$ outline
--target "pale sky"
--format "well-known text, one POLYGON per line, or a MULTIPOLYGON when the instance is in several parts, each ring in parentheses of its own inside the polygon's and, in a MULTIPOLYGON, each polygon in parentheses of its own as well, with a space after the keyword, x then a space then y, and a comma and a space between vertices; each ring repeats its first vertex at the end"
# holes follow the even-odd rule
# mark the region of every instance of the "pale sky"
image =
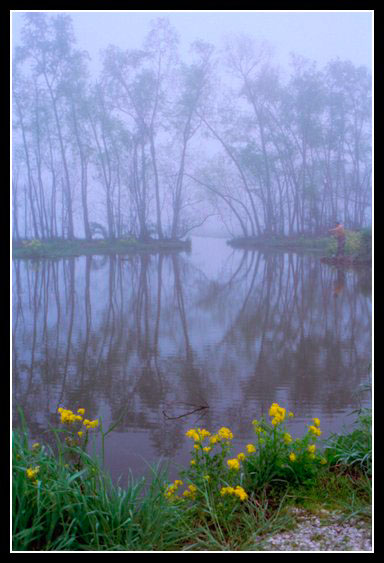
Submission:
MULTIPOLYGON (((141 47, 142 42, 150 27, 150 22, 158 17, 166 17, 179 33, 181 53, 186 53, 191 42, 197 39, 209 41, 220 49, 224 36, 231 33, 242 33, 252 36, 258 40, 266 40, 274 49, 273 62, 287 68, 291 52, 317 62, 320 68, 334 58, 351 61, 356 65, 362 65, 372 68, 372 34, 373 10, 297 11, 227 11, 223 10, 211 11, 184 10, 142 11, 80 11, 62 10, 72 16, 78 48, 87 50, 92 58, 91 68, 97 71, 100 67, 99 51, 112 44, 124 49, 141 47)), ((18 44, 23 23, 22 15, 24 11, 11 10, 13 44, 18 44)), ((55 15, 58 11, 43 11, 55 15)))

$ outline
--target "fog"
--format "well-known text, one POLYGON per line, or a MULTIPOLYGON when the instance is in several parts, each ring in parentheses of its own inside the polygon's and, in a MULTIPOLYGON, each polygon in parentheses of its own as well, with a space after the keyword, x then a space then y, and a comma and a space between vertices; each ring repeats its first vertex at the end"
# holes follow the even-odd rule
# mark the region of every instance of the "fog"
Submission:
POLYGON ((362 228, 371 224, 371 115, 372 11, 40 11, 27 12, 11 11, 13 60, 12 69, 12 175, 13 239, 88 238, 184 238, 194 234, 220 235, 228 237, 274 234, 323 233, 339 218, 350 228, 362 228))

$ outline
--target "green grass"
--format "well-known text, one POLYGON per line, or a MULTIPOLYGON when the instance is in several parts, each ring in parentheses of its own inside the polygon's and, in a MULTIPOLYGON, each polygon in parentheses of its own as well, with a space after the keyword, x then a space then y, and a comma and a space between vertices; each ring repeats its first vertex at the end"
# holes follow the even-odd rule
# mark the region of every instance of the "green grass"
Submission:
POLYGON ((234 247, 246 248, 249 247, 263 247, 268 248, 300 250, 304 251, 319 252, 326 252, 332 237, 294 236, 266 236, 264 237, 258 237, 236 238, 228 241, 228 244, 234 247))
MULTIPOLYGON (((220 441, 212 452, 205 452, 199 447, 191 452, 196 464, 181 471, 184 485, 195 483, 195 490, 188 496, 177 494, 169 483, 166 467, 151 467, 148 475, 136 480, 131 476, 128 485, 123 488, 116 484, 102 468, 102 461, 87 454, 87 443, 101 434, 102 442, 113 427, 104 432, 101 422, 98 428, 77 439, 77 427, 63 424, 59 429, 51 429, 55 438, 55 448, 45 445, 31 446, 27 429, 21 412, 21 426, 13 431, 12 551, 253 551, 262 550, 263 538, 295 526, 295 519, 290 509, 294 505, 315 512, 325 509, 339 511, 343 518, 359 517, 369 522, 371 517, 371 426, 370 411, 360 411, 354 431, 324 441, 321 455, 327 458, 327 464, 311 462, 304 450, 315 440, 309 431, 299 442, 282 443, 285 426, 264 424, 265 433, 261 432, 262 422, 253 422, 257 440, 263 440, 258 450, 247 457, 248 463, 242 462, 240 471, 228 468, 227 457, 231 450, 231 438, 220 441), (220 487, 239 484, 247 490, 248 498, 242 501, 234 495, 220 495, 220 487), (297 454, 295 471, 287 471, 282 459, 286 458, 287 448, 294 448, 297 454), (204 476, 208 470, 213 477, 207 481, 204 476), (35 474, 26 471, 37 469, 35 474)), ((316 437, 318 449, 321 441, 316 437)))
POLYGON ((191 246, 190 241, 174 240, 165 239, 161 240, 140 241, 134 238, 109 240, 105 239, 91 240, 78 239, 72 240, 46 240, 44 241, 35 239, 18 242, 13 242, 12 251, 13 258, 55 258, 71 256, 89 255, 124 254, 128 254, 144 252, 160 252, 189 251, 191 246))

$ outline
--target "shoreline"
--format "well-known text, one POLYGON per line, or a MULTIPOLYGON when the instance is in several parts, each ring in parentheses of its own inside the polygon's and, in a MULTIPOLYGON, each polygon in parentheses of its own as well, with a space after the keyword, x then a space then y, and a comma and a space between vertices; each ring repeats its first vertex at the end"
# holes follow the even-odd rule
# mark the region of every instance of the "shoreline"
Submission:
POLYGON ((130 239, 119 239, 113 240, 107 239, 87 240, 83 239, 65 240, 64 239, 43 241, 34 239, 29 241, 15 242, 12 243, 12 259, 18 259, 74 257, 84 255, 132 254, 143 253, 168 253, 184 251, 191 252, 191 240, 186 240, 162 239, 164 240, 152 239, 146 241, 142 241, 132 238, 130 239))
POLYGON ((354 252, 348 251, 342 256, 338 257, 333 255, 336 250, 336 243, 333 237, 329 236, 325 237, 301 236, 286 237, 280 236, 273 236, 271 237, 239 237, 227 240, 227 245, 235 249, 250 250, 273 250, 316 253, 317 254, 322 254, 321 261, 327 264, 343 267, 354 266, 366 266, 371 265, 372 261, 371 253, 362 248, 354 249, 354 252))

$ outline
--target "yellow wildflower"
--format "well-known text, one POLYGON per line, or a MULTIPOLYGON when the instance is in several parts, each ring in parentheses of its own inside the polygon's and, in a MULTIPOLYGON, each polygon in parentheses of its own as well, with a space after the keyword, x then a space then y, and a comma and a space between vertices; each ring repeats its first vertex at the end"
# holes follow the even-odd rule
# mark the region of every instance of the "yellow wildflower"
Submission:
POLYGON ((272 403, 272 404, 269 410, 269 416, 274 417, 276 415, 278 407, 280 406, 276 403, 272 403))
POLYGON ((235 495, 239 497, 242 501, 246 500, 248 497, 247 493, 245 491, 241 486, 237 485, 235 488, 230 486, 226 487, 222 487, 221 491, 220 489, 220 494, 223 496, 227 494, 231 495, 235 495))
POLYGON ((234 494, 238 496, 240 499, 242 501, 246 500, 248 497, 247 493, 245 491, 241 486, 237 485, 234 490, 234 494))
POLYGON ((288 417, 291 418, 293 418, 294 417, 294 413, 291 411, 288 412, 288 417))
POLYGON ((292 438, 290 434, 288 433, 284 433, 283 438, 283 439, 285 443, 285 444, 289 444, 292 440, 292 438))
POLYGON ((311 419, 313 420, 315 426, 318 427, 320 426, 320 419, 316 418, 311 419))
POLYGON ((229 459, 227 462, 229 468, 232 469, 239 470, 240 466, 239 460, 235 458, 236 459, 229 459))
POLYGON ((208 453, 212 448, 209 446, 205 446, 207 447, 203 447, 203 451, 208 453))
POLYGON ((312 454, 314 453, 316 449, 316 445, 312 444, 313 445, 309 445, 307 449, 309 453, 313 453, 312 454))
POLYGON ((206 437, 210 436, 210 432, 208 430, 199 428, 197 429, 192 428, 186 432, 186 436, 194 439, 194 441, 203 441, 206 437))
POLYGON ((196 430, 192 428, 186 432, 186 436, 191 438, 197 441, 200 439, 198 434, 196 430))
POLYGON ((31 467, 26 470, 27 477, 32 480, 34 480, 36 476, 39 471, 39 466, 37 466, 34 468, 31 467))
POLYGON ((84 408, 80 408, 76 411, 81 415, 84 415, 85 411, 85 410, 84 408))
POLYGON ((190 484, 188 487, 188 489, 183 492, 183 496, 186 497, 191 497, 193 500, 195 497, 195 493, 196 495, 197 488, 194 484, 190 484))
POLYGON ((77 433, 80 438, 82 437, 83 433, 82 431, 78 431, 77 433))
POLYGON ((273 403, 270 408, 269 411, 269 415, 273 418, 271 422, 274 426, 278 424, 284 420, 286 413, 286 409, 282 407, 280 407, 277 403, 273 403))
POLYGON ((296 461, 296 456, 294 452, 291 452, 289 456, 290 461, 292 462, 296 461))
POLYGON ((317 427, 313 425, 309 426, 309 431, 314 434, 314 435, 319 436, 322 434, 322 431, 317 427))
POLYGON ((252 444, 247 444, 246 447, 248 453, 252 453, 256 451, 256 449, 254 445, 252 444))
POLYGON ((98 426, 99 422, 98 419, 93 420, 93 421, 86 419, 84 419, 83 423, 86 427, 88 429, 94 428, 98 426))
POLYGON ((227 494, 233 494, 234 492, 234 488, 229 486, 227 487, 222 487, 221 491, 220 489, 220 494, 223 496, 227 494))
POLYGON ((40 443, 37 442, 32 445, 32 450, 35 451, 39 449, 40 447, 40 443))
POLYGON ((184 483, 180 480, 175 480, 173 484, 169 485, 167 489, 164 493, 167 498, 170 498, 174 496, 179 486, 180 486, 184 483))
POLYGON ((245 459, 245 455, 242 451, 241 453, 239 453, 237 457, 239 459, 237 460, 243 461, 245 459))
POLYGON ((196 463, 196 461, 195 460, 191 460, 190 463, 191 465, 195 465, 196 463))
POLYGON ((222 427, 218 432, 219 439, 220 438, 226 440, 231 440, 233 439, 233 435, 230 429, 226 427, 222 427))
POLYGON ((216 434, 210 437, 210 443, 213 445, 219 441, 219 436, 216 434))

